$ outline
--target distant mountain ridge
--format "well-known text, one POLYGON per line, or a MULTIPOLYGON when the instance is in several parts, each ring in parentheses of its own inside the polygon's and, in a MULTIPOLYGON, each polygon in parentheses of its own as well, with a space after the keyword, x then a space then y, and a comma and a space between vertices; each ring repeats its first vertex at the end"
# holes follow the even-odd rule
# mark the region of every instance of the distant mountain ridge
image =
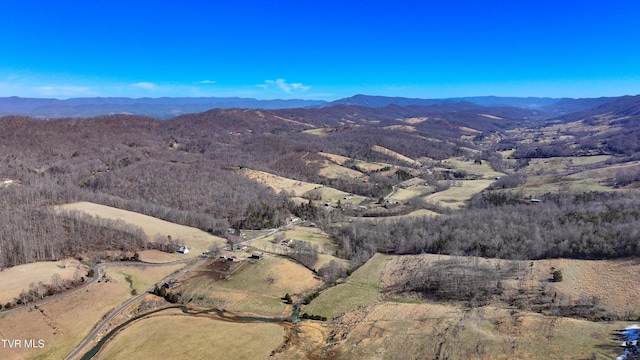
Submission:
POLYGON ((586 111, 626 97, 609 97, 573 99, 569 98, 531 97, 512 97, 484 96, 435 99, 377 96, 359 94, 354 96, 329 102, 318 100, 261 100, 250 98, 228 97, 172 97, 150 98, 104 97, 66 99, 6 97, 0 98, 0 116, 15 115, 49 118, 82 118, 114 114, 129 114, 147 116, 162 119, 174 118, 181 115, 208 111, 212 109, 259 109, 270 110, 308 108, 324 109, 343 106, 351 106, 375 109, 382 109, 390 106, 405 107, 430 107, 430 111, 470 111, 474 109, 481 111, 482 107, 505 107, 533 110, 547 118, 561 117, 567 114, 586 111))
POLYGON ((0 116, 9 115, 23 115, 50 118, 73 117, 88 117, 111 114, 131 114, 149 116, 163 119, 175 117, 183 114, 201 112, 216 108, 278 109, 307 107, 327 103, 321 100, 283 100, 279 99, 269 100, 261 100, 250 98, 228 97, 185 97, 137 98, 115 97, 75 98, 63 100, 48 98, 37 98, 3 97, 0 101, 0 116))

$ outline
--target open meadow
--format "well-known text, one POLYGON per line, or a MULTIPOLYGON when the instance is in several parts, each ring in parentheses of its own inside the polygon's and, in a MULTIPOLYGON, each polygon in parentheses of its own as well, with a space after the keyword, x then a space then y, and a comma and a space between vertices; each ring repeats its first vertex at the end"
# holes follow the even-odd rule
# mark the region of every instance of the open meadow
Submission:
POLYGON ((449 189, 432 194, 424 197, 426 201, 434 203, 441 206, 457 209, 462 208, 466 206, 466 201, 472 198, 475 194, 479 193, 491 185, 496 180, 459 180, 461 181, 456 181, 457 185, 451 186, 449 189))
POLYGON ((301 312, 305 312, 311 315, 317 315, 326 317, 330 319, 356 309, 361 306, 377 302, 382 299, 380 291, 380 277, 385 266, 390 257, 386 255, 377 254, 350 275, 344 282, 331 287, 321 292, 319 296, 313 300, 309 305, 304 306, 301 312))
POLYGON ((2 291, 0 294, 0 304, 4 304, 18 297, 23 290, 28 291, 30 283, 37 284, 41 282, 47 285, 51 285, 53 275, 56 274, 60 276, 60 280, 72 280, 76 277, 81 277, 85 275, 88 269, 87 266, 74 259, 68 259, 64 260, 47 262, 39 262, 15 266, 4 270, 0 271, 0 287, 2 291))
POLYGON ((251 253, 233 252, 241 261, 229 261, 225 259, 214 259, 197 268, 177 280, 179 285, 176 290, 203 298, 203 302, 222 308, 237 312, 279 317, 287 317, 291 315, 291 305, 286 305, 282 299, 287 293, 291 295, 300 294, 313 290, 322 284, 321 280, 305 267, 290 260, 282 257, 265 254, 261 260, 246 259, 251 253))
POLYGON ((209 249, 209 247, 215 244, 222 246, 227 242, 224 238, 217 237, 195 228, 181 225, 138 213, 119 209, 89 202, 78 202, 59 206, 58 209, 69 209, 82 211, 90 215, 115 220, 120 220, 141 227, 147 236, 149 241, 153 242, 156 236, 160 236, 166 238, 170 235, 173 240, 181 240, 190 250, 190 254, 182 254, 178 253, 168 254, 160 254, 156 251, 149 251, 148 257, 146 251, 139 252, 141 261, 156 262, 167 262, 196 257, 209 249))
POLYGON ((181 359, 219 359, 223 358, 244 359, 268 358, 273 350, 277 349, 285 340, 285 330, 281 325, 270 323, 236 323, 209 318, 205 316, 189 316, 182 313, 178 310, 167 310, 158 315, 138 320, 119 332, 101 351, 96 358, 101 359, 143 359, 158 358, 181 359))

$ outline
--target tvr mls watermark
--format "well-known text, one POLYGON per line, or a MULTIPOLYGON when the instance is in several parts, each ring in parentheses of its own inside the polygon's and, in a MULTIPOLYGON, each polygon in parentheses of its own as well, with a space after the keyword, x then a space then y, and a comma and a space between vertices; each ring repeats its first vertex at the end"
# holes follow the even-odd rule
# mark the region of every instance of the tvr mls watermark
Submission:
POLYGON ((3 348, 22 348, 26 349, 35 348, 45 348, 45 341, 42 339, 1 339, 3 348))

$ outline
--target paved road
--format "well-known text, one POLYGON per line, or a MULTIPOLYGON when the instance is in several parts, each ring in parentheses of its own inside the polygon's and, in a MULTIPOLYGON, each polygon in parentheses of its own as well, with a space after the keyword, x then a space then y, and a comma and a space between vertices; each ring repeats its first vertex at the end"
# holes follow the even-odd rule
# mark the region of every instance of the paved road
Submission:
MULTIPOLYGON (((111 312, 105 319, 98 324, 95 328, 75 350, 67 356, 66 360, 71 360, 76 358, 83 354, 87 346, 91 344, 95 338, 109 323, 115 316, 132 304, 142 298, 148 293, 153 292, 154 288, 151 288, 146 291, 130 299, 111 312)), ((159 282, 161 283, 176 278, 182 275, 205 262, 208 258, 201 258, 179 260, 168 263, 153 264, 147 263, 129 263, 135 265, 149 267, 158 267, 176 265, 176 264, 192 262, 193 263, 178 272, 167 277, 159 282)), ((121 265, 124 263, 118 262, 108 263, 98 265, 94 269, 94 281, 99 278, 99 270, 110 265, 121 265)))

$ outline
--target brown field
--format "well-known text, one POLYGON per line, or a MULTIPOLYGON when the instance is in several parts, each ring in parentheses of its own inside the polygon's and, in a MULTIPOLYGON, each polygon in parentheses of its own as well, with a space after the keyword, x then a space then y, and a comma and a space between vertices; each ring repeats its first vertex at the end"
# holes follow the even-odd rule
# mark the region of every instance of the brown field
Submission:
POLYGON ((397 202, 404 202, 416 197, 431 193, 433 191, 431 186, 416 185, 418 186, 413 186, 405 188, 398 188, 394 194, 390 197, 389 197, 388 201, 392 203, 397 202))
POLYGON ((597 156, 569 157, 557 157, 541 159, 531 159, 527 168, 527 172, 534 173, 541 171, 545 173, 560 173, 574 171, 579 171, 581 167, 588 165, 596 164, 607 160, 612 157, 608 155, 599 155, 597 156))
POLYGON ((498 172, 493 170, 488 162, 484 161, 480 164, 475 164, 474 161, 467 161, 456 159, 449 159, 448 162, 457 169, 466 171, 470 174, 478 174, 482 175, 482 179, 493 179, 496 177, 504 176, 504 173, 498 172))
POLYGON ((22 359, 34 357, 44 359, 62 359, 67 355, 87 336, 94 325, 99 322, 102 316, 122 301, 130 297, 129 284, 120 282, 91 284, 86 290, 79 291, 51 301, 41 306, 37 309, 27 308, 21 311, 5 315, 0 314, 0 336, 4 339, 43 339, 45 343, 44 349, 16 349, 0 348, 0 356, 3 360, 10 359, 22 359))
POLYGON ((194 228, 173 223, 142 214, 88 202, 80 202, 59 206, 60 209, 70 209, 82 211, 94 216, 116 220, 121 220, 134 225, 141 227, 147 236, 149 241, 153 241, 154 237, 159 234, 164 237, 171 235, 172 239, 184 241, 185 245, 191 250, 189 254, 166 254, 169 256, 160 256, 156 253, 140 252, 141 260, 152 262, 166 262, 196 257, 207 251, 210 246, 214 244, 224 245, 226 241, 225 239, 211 235, 201 230, 194 228))
POLYGON ((319 172, 320 176, 332 179, 345 178, 352 178, 356 179, 360 178, 364 178, 367 176, 361 172, 348 168, 347 168, 326 160, 322 166, 319 172))
POLYGON ((503 120, 503 118, 496 116, 488 114, 479 114, 477 115, 482 116, 490 119, 497 120, 503 120))
POLYGON ((241 174, 264 184, 272 188, 277 192, 284 190, 288 192, 293 192, 297 196, 301 196, 308 191, 324 187, 320 185, 286 178, 265 172, 245 168, 240 171, 241 174))
MULTIPOLYGON (((396 167, 388 164, 382 163, 367 162, 360 160, 353 160, 357 166, 365 171, 376 171, 381 169, 385 167, 396 167)), ((328 153, 320 152, 318 154, 327 158, 333 162, 339 165, 343 165, 347 161, 351 159, 344 156, 328 153)))
MULTIPOLYGON (((331 329, 331 337, 338 341, 329 348, 336 358, 417 359, 586 359, 592 358, 613 359, 622 353, 620 343, 614 334, 632 323, 619 321, 595 322, 579 319, 544 315, 498 302, 493 302, 488 305, 471 307, 421 300, 415 297, 395 297, 386 302, 371 302, 366 306, 354 309, 337 319, 331 329)), ((404 284, 404 277, 411 276, 416 270, 431 266, 441 261, 454 261, 467 264, 469 271, 475 266, 487 266, 505 269, 511 279, 503 281, 506 291, 521 289, 526 293, 534 293, 536 289, 545 288, 547 292, 555 293, 558 301, 567 302, 598 298, 601 306, 613 313, 637 318, 640 303, 633 284, 640 271, 640 260, 590 261, 559 259, 531 261, 511 261, 426 254, 409 256, 392 256, 382 271, 380 286, 383 292, 399 283, 404 284), (549 282, 551 267, 563 271, 563 281, 555 283, 549 282)), ((331 294, 338 300, 342 294, 331 294)))
POLYGON ((0 294, 0 304, 4 304, 18 297, 23 290, 29 290, 29 285, 32 283, 38 284, 40 281, 44 284, 51 284, 51 279, 54 274, 60 275, 61 279, 73 279, 77 272, 80 276, 84 276, 88 270, 87 266, 74 259, 67 259, 65 260, 46 262, 39 262, 15 266, 4 270, 0 271, 0 287, 2 291, 0 294))
POLYGON ((460 208, 466 206, 465 201, 469 200, 474 195, 485 189, 492 184, 496 180, 463 180, 458 182, 462 185, 460 186, 451 186, 449 189, 426 196, 425 200, 436 203, 442 206, 456 208, 460 208))
POLYGON ((316 129, 305 130, 302 132, 318 136, 324 136, 333 131, 333 129, 329 128, 320 128, 316 129))
POLYGON ((504 280, 504 288, 523 289, 531 292, 544 288, 557 294, 568 302, 589 298, 597 297, 600 304, 610 313, 620 315, 640 309, 640 299, 634 291, 629 291, 629 282, 640 274, 640 260, 585 260, 557 259, 526 261, 515 261, 469 257, 456 257, 444 255, 425 254, 419 255, 394 256, 387 263, 381 277, 381 288, 393 288, 395 283, 402 282, 403 277, 416 271, 433 265, 441 261, 449 261, 454 260, 465 263, 469 268, 483 264, 493 268, 513 268, 513 279, 504 280), (563 282, 550 282, 551 274, 551 268, 561 270, 563 275, 563 282))
POLYGON ((410 132, 416 132, 417 130, 414 126, 406 125, 392 125, 388 126, 385 126, 384 129, 392 130, 396 130, 410 132))
POLYGON ((403 119, 398 120, 409 124, 416 124, 421 123, 428 120, 428 117, 417 117, 413 118, 409 118, 403 119))
POLYGON ((392 157, 398 160, 414 166, 418 166, 422 165, 418 162, 406 156, 391 150, 378 145, 372 145, 371 150, 382 154, 388 156, 392 157))
POLYGON ((295 241, 305 241, 317 245, 320 253, 329 254, 334 254, 336 250, 336 246, 332 241, 329 235, 320 228, 297 226, 293 226, 284 231, 278 232, 274 234, 258 240, 251 241, 251 246, 255 248, 279 254, 287 254, 290 248, 273 242, 276 236, 284 236, 285 239, 289 238, 295 241))
MULTIPOLYGON (((290 316, 291 306, 284 304, 281 298, 287 293, 293 295, 303 293, 319 286, 323 282, 306 268, 285 258, 264 254, 264 258, 258 261, 254 260, 245 260, 240 264, 218 259, 204 265, 179 279, 182 284, 179 289, 185 292, 205 293, 216 306, 234 311, 269 316, 290 316)), ((242 259, 251 253, 234 252, 234 255, 242 259)))
POLYGON ((589 359, 595 354, 602 359, 612 359, 621 353, 619 343, 612 335, 617 330, 623 329, 630 323, 616 322, 604 322, 596 323, 580 320, 545 316, 511 309, 504 309, 488 306, 473 308, 462 308, 454 306, 426 303, 422 304, 390 303, 386 302, 361 308, 338 319, 333 328, 332 337, 338 341, 331 349, 338 359, 526 359, 589 359))
POLYGON ((386 219, 390 220, 403 218, 410 217, 433 216, 437 216, 440 215, 440 214, 431 210, 425 209, 418 209, 420 210, 416 210, 404 215, 390 216, 385 217, 383 218, 369 217, 365 217, 357 218, 358 220, 367 221, 376 221, 382 219, 386 219))
POLYGON ((136 321, 118 333, 98 355, 97 359, 218 359, 226 358, 239 359, 265 359, 269 357, 272 351, 277 350, 285 340, 285 330, 281 325, 266 323, 233 323, 204 317, 188 316, 174 310, 172 316, 165 313, 136 321))

